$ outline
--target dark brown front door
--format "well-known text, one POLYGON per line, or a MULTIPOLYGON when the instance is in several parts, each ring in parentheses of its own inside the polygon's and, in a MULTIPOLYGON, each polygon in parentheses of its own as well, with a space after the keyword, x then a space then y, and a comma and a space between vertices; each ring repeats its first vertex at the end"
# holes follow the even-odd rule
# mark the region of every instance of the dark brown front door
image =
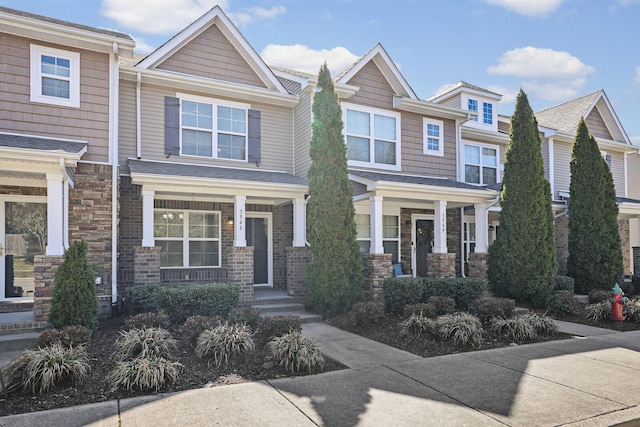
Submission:
POLYGON ((268 219, 264 218, 246 218, 246 231, 247 245, 254 247, 253 267, 254 269, 254 284, 269 284, 268 271, 268 227, 267 223, 268 219))
POLYGON ((432 252, 434 229, 433 220, 419 219, 415 219, 415 234, 414 239, 415 245, 416 267, 416 277, 426 277, 428 269, 427 254, 432 252))

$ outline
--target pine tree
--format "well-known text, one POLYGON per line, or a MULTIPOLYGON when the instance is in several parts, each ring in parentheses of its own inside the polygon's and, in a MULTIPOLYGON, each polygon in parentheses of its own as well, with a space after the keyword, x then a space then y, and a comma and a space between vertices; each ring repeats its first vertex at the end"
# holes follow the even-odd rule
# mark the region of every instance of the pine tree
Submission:
POLYGON ((317 88, 313 104, 314 121, 310 152, 312 163, 308 173, 309 185, 308 216, 308 235, 312 256, 307 272, 307 284, 309 291, 309 302, 317 310, 325 314, 332 314, 348 308, 362 296, 363 271, 362 260, 356 239, 355 212, 353 204, 353 189, 348 177, 346 147, 342 133, 343 126, 341 110, 326 62, 320 69, 317 88))
POLYGON ((49 321, 56 329, 72 325, 82 325, 92 329, 96 328, 98 321, 98 306, 95 281, 97 273, 95 268, 88 264, 87 257, 88 248, 85 241, 74 241, 65 252, 63 262, 56 271, 54 278, 54 285, 49 321))
POLYGON ((507 148, 500 202, 501 208, 499 232, 495 242, 489 247, 489 280, 496 294, 521 300, 530 299, 537 305, 542 305, 550 294, 553 287, 553 281, 557 268, 550 186, 544 176, 543 161, 541 155, 541 142, 537 123, 525 93, 521 90, 517 98, 514 115, 512 115, 510 141, 507 148))
POLYGON ((601 154, 594 137, 590 136, 585 121, 581 120, 578 127, 572 153, 570 195, 569 206, 568 275, 574 278, 576 292, 586 293, 594 289, 609 290, 623 270, 622 252, 617 220, 618 210, 615 190, 611 173, 601 154))

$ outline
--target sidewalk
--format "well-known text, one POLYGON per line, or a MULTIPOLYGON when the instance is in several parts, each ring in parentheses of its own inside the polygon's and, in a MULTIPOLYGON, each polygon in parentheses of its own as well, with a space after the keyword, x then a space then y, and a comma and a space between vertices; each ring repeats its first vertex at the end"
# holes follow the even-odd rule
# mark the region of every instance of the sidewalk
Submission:
POLYGON ((325 353, 352 368, 318 375, 287 378, 123 400, 0 418, 0 426, 118 426, 118 414, 122 426, 179 426, 184 425, 339 426, 369 425, 384 426, 431 425, 510 426, 608 426, 640 419, 640 331, 622 333, 576 325, 561 325, 561 329, 574 328, 571 333, 586 337, 450 355, 425 359, 340 330, 323 323, 305 324, 302 332, 317 339, 325 353))

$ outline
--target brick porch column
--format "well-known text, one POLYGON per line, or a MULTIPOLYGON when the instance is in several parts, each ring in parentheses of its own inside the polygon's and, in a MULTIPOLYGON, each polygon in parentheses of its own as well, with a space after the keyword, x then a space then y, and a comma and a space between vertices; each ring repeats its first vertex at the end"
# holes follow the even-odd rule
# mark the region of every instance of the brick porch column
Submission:
POLYGON ((34 321, 48 321, 48 317, 51 307, 51 302, 54 285, 54 280, 55 272, 62 263, 64 259, 64 255, 56 256, 38 255, 34 257, 34 280, 35 284, 34 299, 34 321))
POLYGON ((484 279, 486 282, 488 279, 488 253, 484 252, 476 252, 468 254, 468 277, 484 279))
POLYGON ((134 248, 134 282, 136 285, 140 284, 144 285, 151 284, 159 284, 161 279, 160 276, 160 247, 156 246, 151 247, 139 246, 134 248))
POLYGON ((289 295, 296 296, 305 295, 307 294, 306 281, 306 270, 311 258, 311 253, 310 248, 302 246, 297 247, 286 247, 287 285, 287 290, 289 295))
POLYGON ((241 305, 253 302, 254 281, 253 272, 253 258, 254 246, 244 247, 233 246, 229 248, 227 256, 227 276, 229 282, 240 286, 239 304, 241 305))
POLYGON ((427 263, 428 267, 427 272, 427 277, 448 278, 456 277, 456 253, 427 253, 427 263))
POLYGON ((383 282, 387 277, 391 277, 392 261, 392 254, 365 254, 362 256, 364 271, 364 292, 366 300, 383 301, 383 282))

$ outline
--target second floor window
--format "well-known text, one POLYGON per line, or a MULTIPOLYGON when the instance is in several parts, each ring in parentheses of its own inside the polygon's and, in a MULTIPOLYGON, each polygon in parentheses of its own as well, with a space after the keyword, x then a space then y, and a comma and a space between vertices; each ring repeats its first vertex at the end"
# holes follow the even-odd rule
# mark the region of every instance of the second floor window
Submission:
POLYGON ((497 148, 468 144, 464 144, 465 174, 465 182, 475 184, 482 184, 486 185, 498 183, 498 152, 497 148))
POLYGON ((423 149, 424 154, 438 155, 441 156, 444 154, 443 121, 424 118, 423 121, 424 142, 423 149))
MULTIPOLYGON (((478 113, 478 101, 474 99, 469 99, 468 102, 468 110, 474 112, 478 113)), ((477 116, 472 119, 474 121, 478 121, 478 120, 477 116)))
POLYGON ((483 102, 483 123, 485 124, 489 124, 489 125, 493 124, 493 110, 492 105, 491 103, 483 102))
POLYGON ((213 101, 201 100, 181 99, 181 155, 187 155, 237 160, 246 160, 247 146, 247 108, 236 106, 219 104, 213 101))
POLYGON ((76 52, 70 52, 37 45, 31 45, 31 101, 70 107, 80 107, 80 80, 79 69, 80 55, 76 52))
POLYGON ((353 105, 349 105, 344 107, 345 113, 345 136, 347 147, 347 156, 350 164, 354 165, 379 167, 389 169, 399 169, 400 115, 395 113, 382 110, 372 109, 353 105))

